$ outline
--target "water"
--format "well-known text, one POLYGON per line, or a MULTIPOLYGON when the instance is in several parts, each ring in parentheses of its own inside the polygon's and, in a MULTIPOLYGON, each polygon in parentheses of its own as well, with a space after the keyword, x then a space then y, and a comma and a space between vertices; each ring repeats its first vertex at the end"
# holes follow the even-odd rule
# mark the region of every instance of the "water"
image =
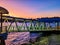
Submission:
POLYGON ((27 43, 31 43, 29 42, 31 38, 32 42, 33 41, 38 37, 41 35, 39 33, 35 33, 23 32, 10 32, 12 33, 8 33, 8 36, 6 41, 5 39, 6 45, 18 45, 19 44, 20 45, 25 43, 29 44, 27 43), (32 41, 32 39, 33 39, 33 40, 32 41))
POLYGON ((35 33, 23 32, 10 32, 12 33, 8 33, 8 36, 6 41, 5 39, 6 45, 20 45, 26 43, 26 44, 30 44, 30 43, 33 44, 33 43, 31 43, 30 40, 33 40, 31 41, 35 43, 34 44, 35 45, 39 44, 37 45, 41 44, 42 45, 50 45, 48 44, 53 45, 59 44, 60 45, 60 33, 59 35, 55 34, 49 35, 51 36, 42 37, 42 33, 35 33), (36 41, 36 37, 37 39, 38 40, 37 36, 38 37, 41 39, 38 41, 36 43, 35 39, 36 41), (54 44, 54 42, 55 42, 55 43, 54 44))
POLYGON ((19 44, 20 45, 24 43, 29 43, 30 36, 29 38, 30 33, 28 32, 12 32, 8 34, 7 40, 5 40, 6 44, 7 45, 18 45, 19 44))

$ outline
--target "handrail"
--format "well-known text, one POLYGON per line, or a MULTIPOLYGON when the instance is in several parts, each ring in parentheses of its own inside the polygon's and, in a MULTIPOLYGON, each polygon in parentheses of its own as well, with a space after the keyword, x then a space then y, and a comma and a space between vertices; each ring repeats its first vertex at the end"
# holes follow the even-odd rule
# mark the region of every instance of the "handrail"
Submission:
MULTIPOLYGON (((7 28, 8 30, 8 26, 3 26, 2 32, 1 33, 13 32, 23 32, 34 31, 54 31, 52 30, 60 31, 60 28, 55 27, 53 28, 49 27, 51 28, 46 28, 34 29, 25 29, 19 28, 19 30, 16 29, 16 27, 12 26, 11 27, 8 31, 7 28), (15 28, 15 29, 14 30, 14 28, 15 28)), ((0 28, 1 30, 1 26, 0 28)), ((27 28, 27 27, 26 26, 26 28, 27 28)), ((32 28, 33 28, 33 27, 32 26, 32 28)))
MULTIPOLYGON (((2 29, 1 35, 3 33, 7 33, 7 26, 3 26, 2 29)), ((1 26, 0 28, 1 30, 1 26)))

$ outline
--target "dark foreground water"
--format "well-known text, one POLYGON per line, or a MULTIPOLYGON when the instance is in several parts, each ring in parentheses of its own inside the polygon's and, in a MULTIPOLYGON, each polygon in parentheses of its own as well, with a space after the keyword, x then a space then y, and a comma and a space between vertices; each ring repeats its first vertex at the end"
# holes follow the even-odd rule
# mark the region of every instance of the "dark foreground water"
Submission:
POLYGON ((20 45, 24 44, 33 45, 60 45, 60 35, 52 34, 53 35, 43 37, 42 34, 43 33, 35 33, 23 32, 12 32, 8 34, 7 40, 5 40, 6 44, 7 45, 20 45))
POLYGON ((26 44, 30 44, 30 40, 36 42, 33 40, 37 40, 35 39, 41 35, 37 33, 35 33, 23 32, 10 32, 12 33, 8 33, 8 36, 6 41, 5 39, 6 45, 20 45, 26 43, 26 44))
POLYGON ((5 39, 6 45, 20 45, 24 43, 29 43, 30 35, 29 37, 30 33, 28 32, 12 32, 8 34, 7 40, 6 41, 5 39))

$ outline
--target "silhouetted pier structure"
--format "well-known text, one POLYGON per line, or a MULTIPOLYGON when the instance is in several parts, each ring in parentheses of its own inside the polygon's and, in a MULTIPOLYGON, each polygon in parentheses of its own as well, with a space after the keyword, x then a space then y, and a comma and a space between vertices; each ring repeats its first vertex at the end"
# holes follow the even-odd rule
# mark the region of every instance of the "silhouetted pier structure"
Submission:
MULTIPOLYGON (((3 13, 0 12, 1 16, 0 14, 1 18, 0 16, 0 25, 1 23, 0 32, 0 40, 4 40, 7 39, 7 36, 9 32, 42 32, 42 33, 47 35, 48 34, 56 33, 57 34, 58 33, 59 35, 60 31, 60 17, 55 17, 47 18, 43 18, 31 19, 21 18, 9 16, 1 15, 6 13, 7 15, 8 13, 8 12, 3 11, 3 13), (7 25, 6 26, 6 24, 7 24, 7 25)), ((3 9, 5 10, 4 7, 3 9)), ((0 10, 1 10, 1 9, 0 8, 0 10)))
POLYGON ((8 10, 4 9, 6 8, 0 7, 0 23, 1 21, 0 26, 1 24, 0 29, 0 45, 5 45, 5 39, 7 39, 7 34, 7 30, 5 30, 6 32, 2 33, 3 31, 2 32, 3 28, 3 23, 2 25, 3 17, 2 19, 4 13, 5 14, 9 14, 8 10))
MULTIPOLYGON (((60 31, 60 18, 59 17, 52 17, 52 18, 37 18, 37 19, 25 19, 25 18, 17 18, 17 17, 3 16, 3 20, 2 20, 2 23, 6 24, 7 23, 7 25, 2 26, 5 27, 6 31, 8 31, 8 32, 15 32, 16 31, 16 32, 24 32, 24 31, 28 31, 31 32, 31 31, 60 31), (8 25, 8 24, 10 24, 8 25), (13 25, 13 24, 15 24, 13 25), (15 26, 14 26, 15 25, 15 26)), ((1 19, 0 19, 1 20, 1 19)), ((1 21, 0 22, 1 22, 1 21)))

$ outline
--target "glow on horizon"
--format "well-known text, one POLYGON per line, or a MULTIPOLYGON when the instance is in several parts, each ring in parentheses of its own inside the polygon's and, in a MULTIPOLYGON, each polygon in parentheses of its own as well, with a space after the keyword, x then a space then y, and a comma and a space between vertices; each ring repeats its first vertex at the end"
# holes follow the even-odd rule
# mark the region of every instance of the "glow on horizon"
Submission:
POLYGON ((40 0, 34 0, 36 1, 32 0, 31 1, 29 0, 25 0, 27 1, 22 0, 24 1, 18 0, 0 0, 0 6, 1 6, 7 9, 10 13, 9 15, 17 17, 26 18, 34 18, 47 17, 52 17, 56 16, 60 17, 60 1, 56 0, 57 1, 49 1, 51 0, 47 1, 49 0, 46 1, 42 0, 44 1, 40 0))

